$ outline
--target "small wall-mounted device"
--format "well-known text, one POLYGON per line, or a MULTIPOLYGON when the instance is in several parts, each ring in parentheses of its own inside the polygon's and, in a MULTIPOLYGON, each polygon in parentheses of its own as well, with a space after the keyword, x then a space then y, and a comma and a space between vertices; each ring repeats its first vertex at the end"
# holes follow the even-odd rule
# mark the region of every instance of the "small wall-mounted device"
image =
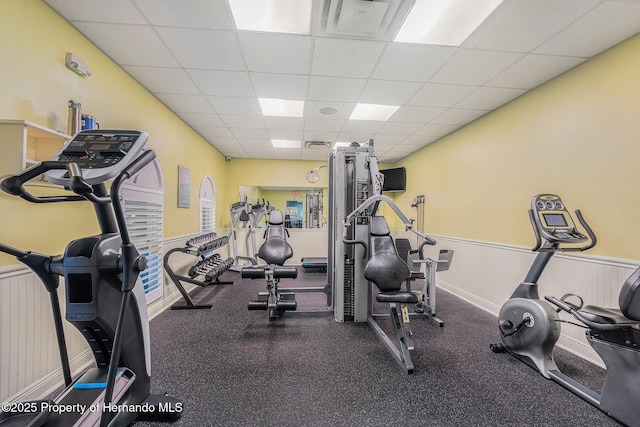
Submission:
POLYGON ((91 76, 91 72, 90 72, 86 63, 83 59, 73 53, 68 52, 65 59, 66 65, 70 70, 83 77, 87 77, 91 76))

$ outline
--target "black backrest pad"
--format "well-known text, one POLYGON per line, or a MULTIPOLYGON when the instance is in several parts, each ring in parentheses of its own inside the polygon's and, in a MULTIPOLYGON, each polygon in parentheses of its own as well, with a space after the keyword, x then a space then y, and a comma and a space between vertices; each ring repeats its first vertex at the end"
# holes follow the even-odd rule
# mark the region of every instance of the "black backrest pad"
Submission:
POLYGON ((623 315, 628 318, 636 321, 640 321, 640 266, 626 280, 621 289, 619 296, 619 303, 620 309, 623 315))
POLYGON ((399 291, 404 281, 412 275, 407 265, 398 255, 386 221, 383 217, 373 216, 369 225, 370 241, 370 258, 365 266, 364 275, 366 279, 374 283, 379 288, 381 292, 392 292, 399 291))
POLYGON ((278 210, 275 210, 270 213, 269 220, 266 232, 266 240, 260 248, 257 255, 268 264, 283 265, 285 261, 293 256, 293 251, 290 245, 286 242, 285 231, 282 212, 278 210))

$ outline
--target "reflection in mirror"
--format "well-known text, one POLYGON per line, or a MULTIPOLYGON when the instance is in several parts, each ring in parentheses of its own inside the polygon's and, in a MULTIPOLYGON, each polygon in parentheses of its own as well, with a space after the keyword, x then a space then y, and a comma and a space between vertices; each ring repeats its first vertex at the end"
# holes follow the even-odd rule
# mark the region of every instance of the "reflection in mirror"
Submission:
POLYGON ((271 205, 282 211, 285 216, 285 225, 289 228, 323 228, 327 227, 328 204, 328 187, 305 187, 239 186, 239 200, 246 200, 251 203, 262 203, 263 199, 271 205))

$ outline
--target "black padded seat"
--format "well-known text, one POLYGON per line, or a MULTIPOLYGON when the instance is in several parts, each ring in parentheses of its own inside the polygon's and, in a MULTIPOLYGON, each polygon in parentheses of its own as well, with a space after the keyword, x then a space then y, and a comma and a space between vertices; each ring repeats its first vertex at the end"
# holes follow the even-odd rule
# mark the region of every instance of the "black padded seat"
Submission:
POLYGON ((376 300, 379 302, 398 303, 416 304, 419 300, 418 296, 414 293, 410 292, 389 292, 387 293, 383 293, 376 295, 376 300))
POLYGON ((371 255, 364 271, 364 277, 375 284, 379 288, 382 293, 392 293, 397 294, 405 280, 411 277, 411 273, 406 263, 402 260, 398 254, 385 219, 379 216, 372 216, 370 224, 370 238, 371 244, 370 251, 371 255))
POLYGON ((589 305, 582 308, 579 312, 584 318, 591 322, 606 325, 604 324, 627 325, 632 326, 638 324, 638 321, 630 319, 624 316, 620 310, 613 308, 607 308, 589 305))
POLYGON ((285 236, 286 230, 284 226, 284 222, 282 212, 278 210, 274 210, 270 214, 267 228, 265 234, 265 241, 258 251, 258 256, 270 265, 277 265, 282 266, 286 260, 293 256, 293 251, 291 247, 287 242, 285 236))

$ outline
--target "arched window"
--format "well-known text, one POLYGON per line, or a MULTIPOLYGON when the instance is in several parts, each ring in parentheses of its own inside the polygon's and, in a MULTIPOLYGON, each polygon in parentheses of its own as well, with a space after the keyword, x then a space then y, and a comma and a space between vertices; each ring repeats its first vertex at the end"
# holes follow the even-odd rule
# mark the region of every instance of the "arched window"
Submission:
POLYGON ((147 260, 147 268, 138 276, 144 286, 147 304, 163 296, 162 251, 164 235, 163 228, 163 206, 164 194, 162 173, 159 162, 155 159, 134 175, 123 184, 121 192, 123 196, 126 219, 131 239, 141 255, 145 256, 147 260))
POLYGON ((201 181, 200 192, 200 209, 199 228, 200 234, 208 233, 215 231, 216 226, 215 207, 216 209, 215 196, 215 187, 212 179, 209 175, 205 175, 201 181))

